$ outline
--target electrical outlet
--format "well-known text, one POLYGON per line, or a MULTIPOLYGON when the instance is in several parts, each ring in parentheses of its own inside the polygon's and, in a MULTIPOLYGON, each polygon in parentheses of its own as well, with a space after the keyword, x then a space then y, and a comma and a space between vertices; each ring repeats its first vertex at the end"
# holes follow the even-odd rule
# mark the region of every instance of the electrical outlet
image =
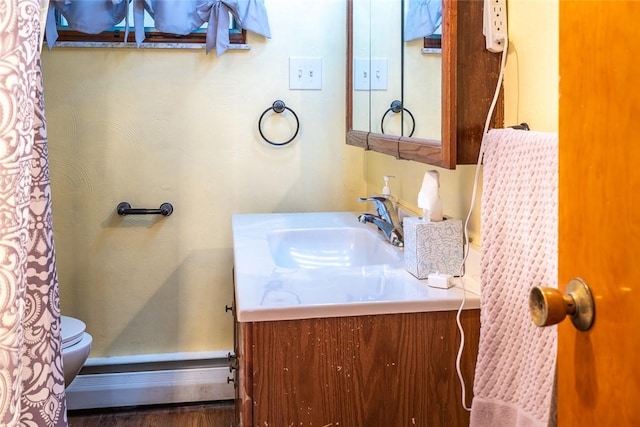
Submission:
POLYGON ((486 48, 491 52, 502 52, 504 49, 505 40, 508 36, 507 29, 507 15, 506 0, 485 0, 484 3, 483 26, 483 30, 486 40, 486 48))

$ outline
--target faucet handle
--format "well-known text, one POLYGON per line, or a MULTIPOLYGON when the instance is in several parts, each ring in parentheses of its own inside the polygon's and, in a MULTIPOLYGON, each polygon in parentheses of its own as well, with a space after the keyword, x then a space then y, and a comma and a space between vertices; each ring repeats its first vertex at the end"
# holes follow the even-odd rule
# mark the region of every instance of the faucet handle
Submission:
POLYGON ((359 197, 358 200, 360 202, 373 202, 377 206, 380 204, 384 204, 387 199, 388 198, 377 196, 373 196, 371 197, 359 197))
POLYGON ((380 209, 384 209, 384 203, 386 200, 386 198, 378 196, 373 196, 371 197, 359 197, 358 200, 360 202, 372 202, 375 204, 376 208, 379 212, 380 214, 380 209))
POLYGON ((389 199, 385 197, 375 196, 371 197, 362 197, 358 198, 358 202, 365 202, 369 201, 374 203, 376 210, 380 216, 389 222, 393 224, 393 219, 392 215, 393 207, 389 199))

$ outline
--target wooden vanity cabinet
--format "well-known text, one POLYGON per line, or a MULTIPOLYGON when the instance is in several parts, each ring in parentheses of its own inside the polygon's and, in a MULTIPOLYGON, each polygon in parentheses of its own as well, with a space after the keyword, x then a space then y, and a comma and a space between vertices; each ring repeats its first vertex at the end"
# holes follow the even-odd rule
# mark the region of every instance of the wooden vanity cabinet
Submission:
MULTIPOLYGON (((455 361, 460 341, 455 311, 312 319, 236 323, 237 381, 237 426, 283 427, 290 426, 395 427, 417 426, 454 427, 469 425, 469 414, 461 405, 460 386, 455 367, 455 361)), ((461 362, 467 393, 467 405, 471 403, 473 378, 479 338, 479 310, 463 310, 461 318, 465 333, 465 347, 461 362)))

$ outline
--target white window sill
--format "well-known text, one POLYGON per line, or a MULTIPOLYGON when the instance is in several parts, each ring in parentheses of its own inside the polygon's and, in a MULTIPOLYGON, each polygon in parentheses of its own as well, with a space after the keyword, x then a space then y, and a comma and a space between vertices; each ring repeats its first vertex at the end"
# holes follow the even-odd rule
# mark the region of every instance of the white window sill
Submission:
POLYGON ((423 48, 422 50, 422 54, 438 54, 438 55, 442 54, 442 49, 440 48, 423 48))
MULTIPOLYGON (((118 42, 93 42, 59 41, 54 44, 53 48, 114 48, 145 49, 198 49, 205 50, 205 44, 201 43, 142 43, 139 48, 136 43, 130 42, 126 43, 118 42)), ((231 44, 227 50, 250 50, 251 46, 248 44, 231 44)))

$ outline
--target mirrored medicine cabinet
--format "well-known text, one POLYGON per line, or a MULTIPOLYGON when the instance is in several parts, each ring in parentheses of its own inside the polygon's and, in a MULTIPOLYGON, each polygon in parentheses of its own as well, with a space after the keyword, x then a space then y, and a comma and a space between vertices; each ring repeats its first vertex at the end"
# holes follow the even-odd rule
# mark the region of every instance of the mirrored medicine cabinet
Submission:
MULTIPOLYGON (((458 164, 476 163, 486 118, 499 73, 500 55, 486 51, 482 27, 482 1, 454 0, 442 0, 441 50, 426 49, 423 39, 405 41, 403 33, 409 0, 347 0, 346 127, 346 140, 347 144, 405 159, 452 169, 458 164)), ((501 94, 492 119, 492 127, 503 127, 503 103, 501 94)))

